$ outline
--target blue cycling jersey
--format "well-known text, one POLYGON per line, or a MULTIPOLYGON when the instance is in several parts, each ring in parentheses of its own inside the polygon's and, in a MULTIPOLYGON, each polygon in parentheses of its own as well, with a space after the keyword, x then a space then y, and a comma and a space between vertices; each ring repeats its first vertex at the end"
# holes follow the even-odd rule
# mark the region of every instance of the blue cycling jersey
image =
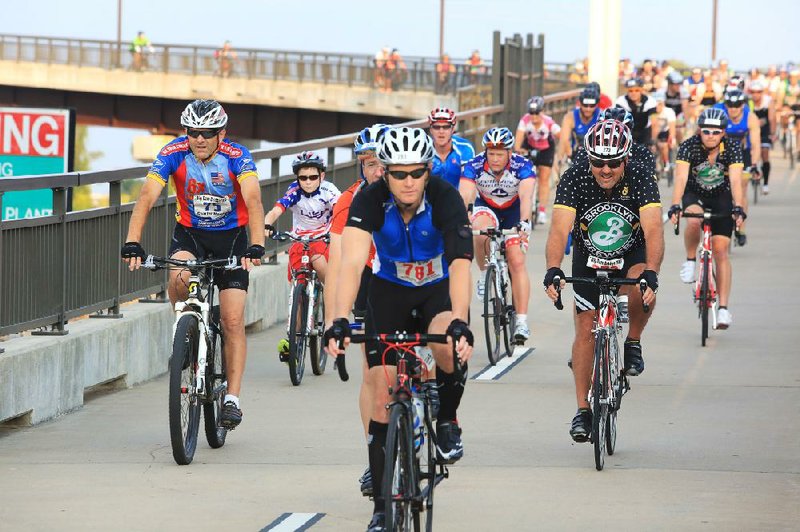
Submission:
POLYGON ((571 143, 573 150, 579 147, 583 146, 583 139, 589 128, 593 126, 598 120, 600 112, 599 106, 594 111, 589 121, 590 122, 583 123, 579 108, 573 109, 574 126, 571 138, 571 143))
MULTIPOLYGON (((741 141, 745 149, 750 149, 751 145, 749 134, 748 120, 750 111, 749 106, 745 105, 743 108, 743 113, 739 122, 735 123, 729 118, 726 129, 726 135, 729 139, 741 141)), ((722 110, 729 115, 728 110, 724 103, 718 103, 713 106, 722 110)))
POLYGON ((456 135, 452 135, 452 148, 445 161, 442 161, 436 153, 434 157, 431 173, 432 176, 439 176, 452 185, 457 189, 462 174, 463 165, 475 156, 475 150, 469 141, 456 135))
POLYGON ((530 160, 518 154, 512 154, 507 165, 497 177, 490 169, 484 152, 480 154, 465 164, 463 179, 473 181, 477 187, 478 196, 475 201, 475 206, 487 206, 495 210, 501 210, 509 208, 515 205, 519 208, 519 188, 522 181, 526 179, 536 178, 536 174, 530 160))

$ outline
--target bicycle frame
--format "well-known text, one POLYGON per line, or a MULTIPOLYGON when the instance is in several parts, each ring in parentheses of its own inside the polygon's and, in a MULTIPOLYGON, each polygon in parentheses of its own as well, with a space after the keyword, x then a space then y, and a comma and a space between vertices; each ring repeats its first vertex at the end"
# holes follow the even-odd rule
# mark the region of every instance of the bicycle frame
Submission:
MULTIPOLYGON (((619 335, 622 331, 622 325, 618 320, 617 291, 613 285, 600 282, 600 288, 599 305, 596 311, 592 330, 594 337, 598 338, 602 330, 607 333, 608 338, 612 340, 613 344, 605 355, 609 357, 607 364, 609 371, 605 372, 605 378, 604 389, 612 391, 609 395, 600 400, 601 404, 607 404, 611 410, 615 410, 618 405, 617 389, 614 385, 617 379, 622 373, 620 369, 619 335)), ((604 270, 597 270, 597 278, 609 280, 609 272, 604 270)), ((591 403, 593 391, 590 387, 587 400, 591 403)), ((599 368, 595 367, 593 373, 597 372, 599 368)))
MULTIPOLYGON (((700 275, 696 275, 694 299, 695 303, 701 301, 702 281, 704 267, 709 272, 708 277, 708 284, 709 296, 707 302, 709 308, 713 308, 717 298, 715 279, 715 268, 711 243, 712 234, 710 223, 711 218, 709 210, 704 213, 702 226, 703 234, 701 247, 697 253, 700 255, 698 263, 700 275)), ((712 313, 713 328, 716 328, 716 314, 712 313)))

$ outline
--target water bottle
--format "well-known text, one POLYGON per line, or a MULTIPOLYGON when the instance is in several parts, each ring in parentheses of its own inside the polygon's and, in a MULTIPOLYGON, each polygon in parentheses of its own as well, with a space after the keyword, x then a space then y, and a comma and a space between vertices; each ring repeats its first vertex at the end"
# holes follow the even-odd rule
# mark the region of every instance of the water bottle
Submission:
POLYGON ((629 323, 628 304, 628 295, 621 295, 617 297, 618 321, 621 323, 629 323))
POLYGON ((417 397, 413 397, 412 400, 414 407, 413 422, 414 447, 418 457, 421 457, 425 436, 424 411, 424 403, 417 397))

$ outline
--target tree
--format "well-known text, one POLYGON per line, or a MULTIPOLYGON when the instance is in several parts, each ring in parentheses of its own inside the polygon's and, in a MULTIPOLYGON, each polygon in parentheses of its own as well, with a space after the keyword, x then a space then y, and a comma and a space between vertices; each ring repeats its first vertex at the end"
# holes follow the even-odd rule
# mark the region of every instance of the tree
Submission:
MULTIPOLYGON (((85 171, 90 170, 91 162, 103 156, 103 151, 89 151, 86 145, 88 136, 88 126, 80 124, 76 126, 75 141, 75 152, 74 171, 85 171)), ((72 195, 72 210, 83 210, 98 207, 100 202, 95 201, 92 197, 92 185, 85 185, 73 188, 72 195)))

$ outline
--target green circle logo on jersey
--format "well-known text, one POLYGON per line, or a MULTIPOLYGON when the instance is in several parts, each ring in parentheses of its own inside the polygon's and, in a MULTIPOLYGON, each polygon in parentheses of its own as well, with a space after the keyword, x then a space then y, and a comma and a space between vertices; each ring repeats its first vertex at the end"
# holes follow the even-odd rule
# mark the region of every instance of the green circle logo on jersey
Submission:
POLYGON ((713 188, 721 184, 724 179, 724 172, 715 165, 710 165, 699 169, 697 173, 697 177, 702 186, 709 188, 713 188))
POLYGON ((598 215, 588 226, 587 231, 589 238, 599 251, 612 252, 619 250, 630 238, 633 231, 632 225, 626 220, 614 212, 607 211, 598 215))

